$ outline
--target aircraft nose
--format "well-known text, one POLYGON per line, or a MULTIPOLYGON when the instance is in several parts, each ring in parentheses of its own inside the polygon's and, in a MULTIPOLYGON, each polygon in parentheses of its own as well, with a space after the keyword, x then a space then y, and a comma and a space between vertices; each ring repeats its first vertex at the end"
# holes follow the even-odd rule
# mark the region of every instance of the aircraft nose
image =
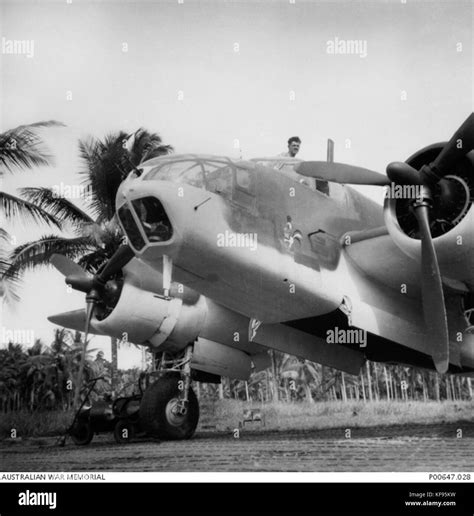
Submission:
POLYGON ((208 234, 216 219, 211 200, 212 195, 204 189, 194 187, 190 185, 161 180, 157 181, 150 181, 137 179, 122 185, 117 194, 116 204, 118 216, 122 227, 134 251, 143 259, 153 259, 165 255, 176 258, 182 249, 185 242, 201 238, 203 231, 206 238, 210 238, 208 234))

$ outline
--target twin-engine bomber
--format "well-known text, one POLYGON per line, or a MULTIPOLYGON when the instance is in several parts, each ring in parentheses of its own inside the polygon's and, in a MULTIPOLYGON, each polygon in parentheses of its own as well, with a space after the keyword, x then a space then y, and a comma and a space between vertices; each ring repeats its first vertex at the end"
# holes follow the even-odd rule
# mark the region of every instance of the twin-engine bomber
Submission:
POLYGON ((73 288, 86 293, 87 308, 50 317, 59 326, 121 338, 125 333, 131 342, 150 347, 160 359, 160 377, 145 390, 139 410, 141 421, 148 434, 167 439, 191 438, 198 423, 199 405, 191 386, 192 380, 218 383, 222 376, 247 380, 251 372, 269 367, 268 349, 278 350, 356 375, 366 360, 405 364, 456 374, 474 373, 474 257, 474 114, 470 115, 448 142, 427 146, 403 162, 389 163, 385 176, 369 170, 334 162, 302 161, 290 158, 264 158, 247 161, 212 156, 176 155, 151 159, 132 172, 117 191, 116 211, 127 241, 97 274, 91 275, 64 256, 54 255, 52 262, 73 288), (387 189, 383 208, 349 185, 378 185, 387 189))

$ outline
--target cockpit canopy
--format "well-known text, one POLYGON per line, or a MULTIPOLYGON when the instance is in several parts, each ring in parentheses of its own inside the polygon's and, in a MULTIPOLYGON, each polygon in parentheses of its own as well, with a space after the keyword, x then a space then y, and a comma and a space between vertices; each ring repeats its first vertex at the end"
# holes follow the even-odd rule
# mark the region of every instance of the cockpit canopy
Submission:
POLYGON ((177 183, 185 183, 195 187, 204 189, 218 193, 230 192, 232 187, 232 178, 237 169, 252 170, 256 166, 252 163, 240 161, 235 162, 226 157, 187 155, 154 159, 142 164, 143 171, 142 180, 146 181, 151 180, 160 180, 169 181, 177 183))

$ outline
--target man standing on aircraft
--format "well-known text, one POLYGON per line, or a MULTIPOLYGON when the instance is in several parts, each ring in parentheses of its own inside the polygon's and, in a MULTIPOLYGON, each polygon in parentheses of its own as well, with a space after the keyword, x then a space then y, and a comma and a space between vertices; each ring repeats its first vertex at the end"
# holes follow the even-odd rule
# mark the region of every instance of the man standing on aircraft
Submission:
POLYGON ((279 153, 279 157, 288 157, 295 158, 297 153, 298 153, 300 148, 301 142, 300 138, 297 136, 293 136, 288 139, 288 151, 280 154, 279 153))

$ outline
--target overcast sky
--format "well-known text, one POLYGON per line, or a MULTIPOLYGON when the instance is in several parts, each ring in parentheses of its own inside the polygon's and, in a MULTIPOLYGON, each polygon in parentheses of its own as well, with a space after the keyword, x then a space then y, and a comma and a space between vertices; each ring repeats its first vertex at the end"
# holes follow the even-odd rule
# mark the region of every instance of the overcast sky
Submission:
MULTIPOLYGON (((274 155, 285 150, 287 137, 298 134, 302 140, 302 159, 325 159, 327 137, 335 140, 335 160, 383 171, 389 161, 402 160, 424 145, 447 139, 473 109, 472 40, 473 9, 470 1, 446 1, 332 2, 285 0, 245 2, 202 1, 92 2, 82 1, 0 2, 0 131, 34 121, 56 119, 68 126, 41 132, 56 156, 56 166, 3 177, 3 188, 11 193, 21 186, 77 185, 80 165, 76 141, 90 134, 101 138, 108 132, 123 130, 130 132, 142 127, 159 134, 178 151, 252 157, 274 155), (9 40, 34 41, 30 56, 7 53, 9 40), (341 50, 348 40, 359 42, 353 54, 329 53, 332 46, 341 50)), ((31 330, 49 344, 54 327, 45 316, 83 306, 83 294, 67 294, 62 277, 52 269, 26 274, 21 303, 3 310, 3 328, 31 330)), ((18 225, 10 228, 19 243, 38 237, 44 230, 18 225)), ((139 362, 139 353, 120 351, 120 366, 125 367, 139 362)), ((93 344, 109 351, 108 343, 95 337, 93 344)), ((368 195, 382 197, 378 190, 370 189, 368 195)))

